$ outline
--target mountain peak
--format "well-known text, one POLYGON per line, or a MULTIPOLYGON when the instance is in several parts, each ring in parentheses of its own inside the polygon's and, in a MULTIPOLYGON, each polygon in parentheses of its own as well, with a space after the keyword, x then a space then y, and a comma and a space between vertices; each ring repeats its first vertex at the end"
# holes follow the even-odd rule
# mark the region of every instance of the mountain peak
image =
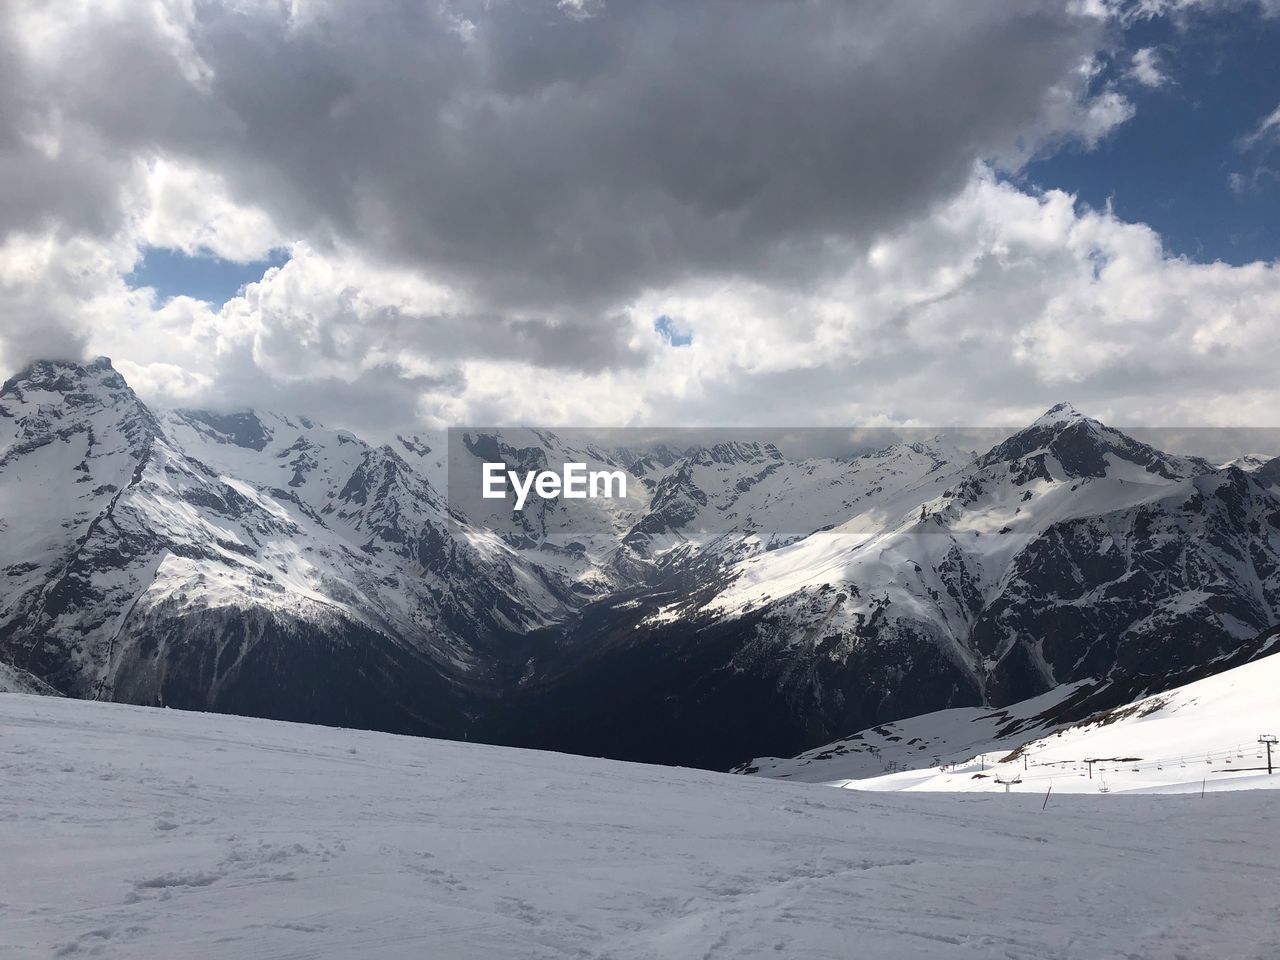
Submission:
POLYGON ((147 455, 151 442, 163 434, 158 420, 104 356, 84 363, 68 360, 36 360, 0 387, 0 421, 4 422, 9 443, 0 454, 0 465, 54 442, 79 443, 78 436, 88 436, 84 460, 76 468, 87 480, 94 470, 89 461, 98 455, 108 457, 124 448, 105 442, 110 436, 123 439, 135 464, 147 455))
POLYGON ((1054 472, 1049 463, 1056 461, 1059 478, 1101 478, 1109 475, 1114 461, 1124 461, 1138 466, 1149 473, 1169 479, 1188 476, 1208 471, 1208 465, 1196 458, 1185 458, 1169 455, 1081 413, 1068 403, 1059 403, 1031 424, 999 444, 980 459, 982 467, 1001 462, 1015 465, 1015 473, 1024 481, 1032 477, 1052 479, 1054 472))
POLYGON ((127 383, 114 368, 109 357, 101 356, 89 361, 83 362, 67 359, 36 359, 0 386, 0 396, 20 396, 25 391, 45 391, 57 393, 69 393, 84 392, 92 381, 113 391, 129 390, 127 383))
POLYGON ((1069 402, 1063 401, 1053 406, 1033 422, 1030 426, 1046 426, 1090 419, 1080 412, 1069 402))

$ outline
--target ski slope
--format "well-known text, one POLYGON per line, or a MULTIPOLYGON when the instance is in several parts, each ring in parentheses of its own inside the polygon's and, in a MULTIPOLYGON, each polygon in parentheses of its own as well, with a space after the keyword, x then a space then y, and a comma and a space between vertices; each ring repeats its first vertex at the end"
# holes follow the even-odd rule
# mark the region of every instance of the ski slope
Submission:
POLYGON ((1270 793, 1250 792, 1205 797, 1057 796, 1043 812, 1039 796, 874 794, 552 754, 220 716, 7 694, 0 697, 0 951, 5 960, 58 957, 463 958, 876 958, 1265 958, 1280 954, 1280 922, 1275 911, 1280 849, 1280 813, 1270 793))
POLYGON ((735 772, 796 782, 846 785, 881 777, 887 772, 925 771, 931 775, 940 767, 973 762, 977 766, 979 754, 1003 757, 1046 729, 1038 716, 1066 699, 1086 684, 1066 684, 1042 695, 999 709, 988 707, 967 707, 953 708, 884 723, 789 758, 761 757, 740 766, 735 772))
MULTIPOLYGON (((988 742, 964 758, 943 758, 943 765, 918 764, 916 768, 883 775, 847 775, 854 761, 841 759, 839 766, 818 762, 809 754, 760 769, 767 776, 790 773, 797 779, 822 780, 853 789, 966 792, 995 790, 1015 792, 1066 792, 1106 794, 1120 792, 1167 793, 1280 788, 1280 744, 1272 748, 1274 774, 1268 774, 1265 748, 1257 741, 1262 734, 1280 735, 1280 654, 1274 654, 1105 713, 1085 723, 1035 738, 988 742)), ((955 727, 941 722, 950 711, 901 721, 901 727, 923 737, 955 727)))

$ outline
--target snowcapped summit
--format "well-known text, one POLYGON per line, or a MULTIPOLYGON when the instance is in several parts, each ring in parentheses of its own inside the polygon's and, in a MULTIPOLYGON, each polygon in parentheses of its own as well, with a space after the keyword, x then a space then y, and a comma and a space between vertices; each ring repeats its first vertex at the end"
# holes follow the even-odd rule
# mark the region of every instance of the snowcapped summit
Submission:
POLYGON ((67 392, 81 385, 87 380, 101 380, 114 378, 114 386, 125 386, 124 381, 114 369, 109 357, 101 356, 84 363, 67 359, 36 359, 5 383, 4 388, 7 392, 11 387, 49 390, 59 392, 67 392))
POLYGON ((917 464, 927 463, 931 472, 947 466, 961 466, 973 460, 977 455, 974 451, 962 448, 952 439, 939 434, 920 440, 903 440, 874 451, 857 455, 851 458, 850 464, 859 467, 875 466, 891 475, 905 470, 914 474, 917 464))
POLYGON ((571 587, 557 571, 538 571, 490 535, 449 524, 442 495, 402 455, 308 420, 260 412, 169 411, 155 416, 105 359, 86 364, 56 361, 35 362, 0 390, 0 657, 74 695, 439 733, 457 702, 448 696, 448 685, 491 662, 479 650, 509 632, 524 632, 562 613, 571 587))
POLYGON ((1061 403, 1052 408, 1030 425, 1014 434, 979 459, 980 466, 989 467, 1004 463, 1017 482, 1115 478, 1141 480, 1155 477, 1167 479, 1185 478, 1212 470, 1212 465, 1203 460, 1169 455, 1081 413, 1069 404, 1061 403))
POLYGON ((1029 425, 1032 427, 1066 423, 1077 420, 1092 419, 1079 412, 1070 402, 1064 401, 1056 404, 1029 425))
POLYGON ((83 416, 89 411, 120 404, 142 407, 141 402, 122 376, 114 369, 109 358, 101 357, 84 364, 66 360, 36 360, 0 386, 0 402, 13 412, 20 406, 30 413, 43 407, 50 415, 61 419, 70 416, 83 416))
POLYGON ((161 433, 159 423, 105 357, 84 365, 68 361, 36 361, 0 387, 0 535, 0 571, 8 570, 13 579, 0 594, 0 612, 19 584, 38 584, 37 572, 53 562, 90 530, 93 523, 135 477, 140 465, 148 460, 161 433))
POLYGON ((75 432, 97 437, 97 444, 112 445, 112 437, 118 435, 134 444, 145 443, 160 433, 157 421, 105 356, 85 364, 62 360, 40 360, 32 363, 0 386, 0 450, 13 443, 16 449, 42 445, 57 437, 65 438, 75 432))
POLYGON ((1257 454, 1245 454, 1226 461, 1219 465, 1219 469, 1226 469, 1234 467, 1248 473, 1252 473, 1267 465, 1273 458, 1269 456, 1257 454))

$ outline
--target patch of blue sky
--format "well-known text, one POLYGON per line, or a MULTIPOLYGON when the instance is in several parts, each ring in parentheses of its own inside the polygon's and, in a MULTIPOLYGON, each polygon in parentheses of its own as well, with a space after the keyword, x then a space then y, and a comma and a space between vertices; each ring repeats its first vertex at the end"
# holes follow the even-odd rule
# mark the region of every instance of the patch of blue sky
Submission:
POLYGON ((1124 45, 1095 82, 1116 85, 1134 104, 1136 113, 1092 150, 1071 146, 1033 161, 1016 180, 1021 186, 1065 189, 1096 210, 1110 207, 1124 221, 1147 223, 1161 235, 1167 253, 1201 262, 1221 261, 1236 264, 1280 259, 1280 126, 1253 138, 1260 126, 1280 105, 1280 17, 1263 17, 1256 8, 1232 9, 1223 6, 1181 22, 1165 17, 1137 20, 1123 34, 1124 45), (1164 80, 1157 86, 1144 85, 1132 72, 1134 53, 1149 49, 1164 80))
POLYGON ((237 295, 245 285, 259 280, 267 269, 281 265, 288 260, 288 251, 283 249, 272 252, 266 259, 244 262, 223 259, 211 254, 189 255, 179 250, 161 247, 148 247, 134 269, 125 279, 131 288, 151 287, 162 302, 181 294, 220 306, 237 295))
POLYGON ((692 333, 670 317, 664 314, 658 317, 654 322, 654 328, 668 344, 674 347, 686 346, 692 343, 693 337, 692 333))

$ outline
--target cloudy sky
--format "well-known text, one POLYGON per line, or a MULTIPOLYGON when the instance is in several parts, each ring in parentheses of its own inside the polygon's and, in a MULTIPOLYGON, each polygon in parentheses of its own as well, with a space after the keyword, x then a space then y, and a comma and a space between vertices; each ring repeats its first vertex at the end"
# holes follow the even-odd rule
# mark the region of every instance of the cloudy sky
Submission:
POLYGON ((1062 398, 1115 423, 1276 426, 1280 407, 1280 2, 1273 0, 743 2, 687 0, 3 0, 0 7, 0 372, 8 375, 36 356, 109 355, 144 398, 163 405, 278 408, 370 433, 474 423, 561 425, 996 424, 1021 423, 1062 398))

